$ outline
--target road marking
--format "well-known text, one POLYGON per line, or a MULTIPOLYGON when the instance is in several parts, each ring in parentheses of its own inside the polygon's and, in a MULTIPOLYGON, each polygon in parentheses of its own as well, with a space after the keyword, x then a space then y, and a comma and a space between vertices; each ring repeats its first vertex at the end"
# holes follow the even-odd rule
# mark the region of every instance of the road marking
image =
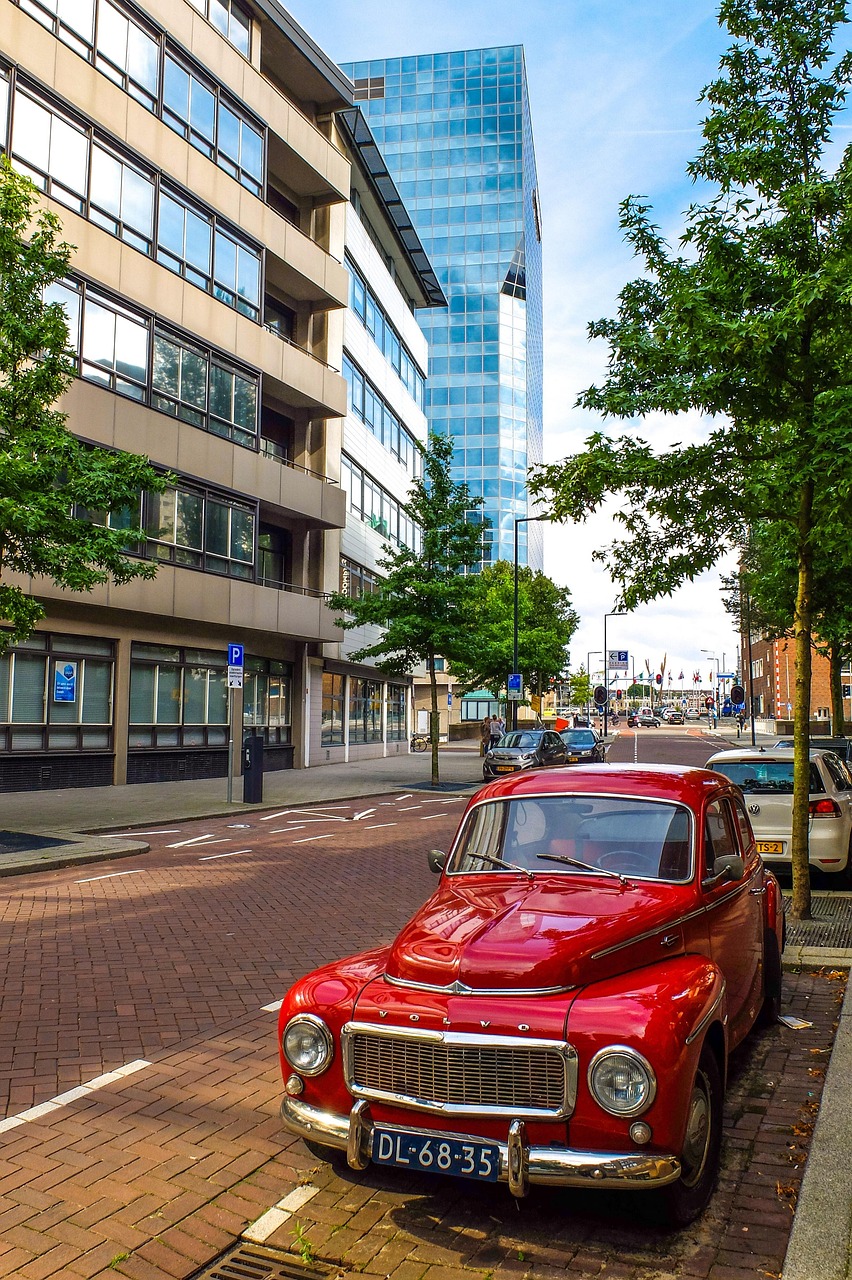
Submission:
POLYGON ((366 830, 372 830, 379 829, 385 827, 392 827, 398 825, 397 823, 393 822, 392 823, 376 824, 365 827, 366 830))
POLYGON ((116 878, 120 876, 124 876, 142 873, 143 869, 124 871, 115 873, 111 873, 79 880, 74 883, 80 884, 92 882, 109 878, 116 878))
POLYGON ((174 834, 179 833, 181 829, 166 829, 147 831, 131 831, 105 834, 100 838, 122 838, 136 836, 156 835, 165 834, 174 834))
POLYGON ((313 813, 322 813, 348 809, 352 807, 351 805, 342 805, 338 806, 321 806, 312 809, 300 808, 293 808, 260 817, 259 821, 267 821, 286 816, 292 813, 298 814, 313 813))
POLYGON ((352 821, 357 821, 362 819, 375 813, 375 808, 372 808, 359 812, 353 815, 352 821))
POLYGON ((396 803, 404 799, 413 798, 412 793, 407 793, 402 795, 395 797, 396 803))
POLYGON ((324 835, 320 835, 301 839, 292 843, 295 844, 293 845, 331 838, 333 838, 331 834, 324 835))
POLYGON ((288 825, 288 827, 280 829, 271 829, 269 833, 274 834, 290 833, 290 832, 305 828, 307 824, 303 823, 299 824, 288 825))
POLYGON ((4 1132, 25 1123, 39 1118, 93 1092, 98 1089, 152 1065, 149 1061, 140 1059, 129 1063, 113 1071, 99 1076, 84 1084, 57 1096, 48 1101, 6 1118, 0 1121, 0 1132, 4 1132))
POLYGON ((168 845, 167 848, 181 848, 201 843, 213 841, 215 836, 212 833, 190 838, 182 842, 178 842, 168 845))
POLYGON ((412 806, 407 806, 403 808, 399 809, 399 812, 409 812, 417 809, 422 806, 418 802, 418 805, 412 806))
POLYGON ((199 858, 200 861, 209 860, 214 860, 222 858, 227 858, 244 853, 253 852, 250 848, 216 855, 207 855, 199 858))
POLYGON ((427 815, 418 819, 420 820, 431 820, 444 815, 438 814, 427 815))
POLYGON ((261 1244, 267 1240, 280 1226, 292 1217, 294 1212, 300 1208, 317 1194, 321 1188, 309 1184, 296 1188, 243 1231, 242 1238, 261 1244))
POLYGON ((283 1004, 283 998, 272 1003, 262 1007, 262 1011, 271 1012, 278 1012, 283 1004))

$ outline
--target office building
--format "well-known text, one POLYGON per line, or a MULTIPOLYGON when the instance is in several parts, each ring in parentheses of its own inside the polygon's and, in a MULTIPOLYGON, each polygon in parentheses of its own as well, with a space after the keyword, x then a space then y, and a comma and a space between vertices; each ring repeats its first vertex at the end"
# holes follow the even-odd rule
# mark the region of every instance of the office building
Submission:
MULTIPOLYGON (((515 521, 529 514, 526 474, 542 455, 542 336, 541 217, 523 48, 512 46, 357 62, 344 64, 390 171, 448 299, 448 311, 429 311, 419 316, 431 351, 426 406, 430 430, 453 437, 455 478, 483 496, 491 526, 483 546, 483 563, 514 558, 515 521)), ((519 562, 541 570, 543 560, 540 524, 519 524, 519 562)))
POLYGON ((46 605, 47 616, 31 639, 0 659, 0 789, 54 788, 225 775, 229 748, 228 643, 245 646, 244 685, 234 696, 235 763, 244 726, 264 737, 267 769, 321 760, 322 655, 341 638, 325 594, 338 587, 346 497, 340 485, 342 426, 349 397, 342 369, 343 316, 351 284, 342 260, 351 168, 336 139, 333 112, 352 106, 350 83, 273 0, 0 0, 0 146, 39 187, 75 249, 68 277, 50 291, 65 306, 78 375, 61 400, 71 430, 97 445, 141 453, 177 479, 162 495, 141 494, 136 515, 148 538, 133 554, 157 560, 158 576, 75 596, 41 580, 20 582, 46 605))
MULTIPOLYGON (((340 549, 340 589, 355 597, 375 590, 383 572, 379 562, 388 545, 419 550, 420 532, 402 510, 413 481, 422 474, 422 450, 428 436, 423 400, 428 346, 415 314, 422 316, 426 309, 446 309, 446 300, 362 112, 357 108, 337 112, 336 124, 341 146, 351 161, 351 192, 346 224, 345 262, 350 278, 350 305, 344 315, 343 370, 349 393, 342 440, 341 481, 348 502, 340 549)), ((411 723, 410 680, 390 680, 367 661, 355 662, 351 654, 379 639, 379 628, 362 626, 346 632, 340 645, 325 645, 322 666, 322 721, 316 728, 320 743, 319 764, 408 751, 408 730, 411 723)))

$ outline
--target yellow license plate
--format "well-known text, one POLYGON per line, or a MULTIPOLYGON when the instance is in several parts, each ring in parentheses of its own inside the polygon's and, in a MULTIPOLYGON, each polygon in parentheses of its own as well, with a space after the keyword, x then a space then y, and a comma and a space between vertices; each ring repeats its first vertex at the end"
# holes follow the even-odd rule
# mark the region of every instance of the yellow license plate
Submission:
POLYGON ((577 756, 569 756, 568 758, 568 762, 571 763, 579 762, 579 757, 577 756))
POLYGON ((783 843, 780 841, 756 841, 756 847, 758 854, 783 854, 783 843))
POLYGON ((495 769, 496 772, 515 772, 515 767, 511 765, 497 765, 495 769))

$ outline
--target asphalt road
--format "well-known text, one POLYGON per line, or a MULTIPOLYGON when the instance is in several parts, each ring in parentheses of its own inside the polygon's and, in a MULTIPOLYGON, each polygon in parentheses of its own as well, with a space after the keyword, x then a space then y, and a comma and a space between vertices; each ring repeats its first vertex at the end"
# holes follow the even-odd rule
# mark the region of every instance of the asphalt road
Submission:
MULTIPOLYGON (((523 1276, 647 1280, 657 1276, 735 1280, 780 1273, 844 975, 806 972, 789 976, 785 1008, 813 1024, 804 1032, 779 1026, 750 1038, 734 1059, 726 1108, 723 1170, 718 1191, 702 1220, 680 1233, 655 1225, 642 1199, 539 1189, 520 1206, 501 1188, 459 1187, 449 1180, 370 1169, 360 1176, 320 1161, 282 1132, 277 1114, 281 1086, 275 1048, 276 1005, 290 981, 317 964, 390 938, 434 884, 424 856, 431 846, 448 847, 464 800, 418 791, 312 807, 145 828, 152 852, 137 858, 3 881, 0 897, 3 979, 0 991, 0 1086, 6 1120, 0 1122, 0 1277, 188 1277, 249 1229, 270 1245, 296 1250, 295 1223, 317 1261, 394 1280, 460 1280, 462 1267, 484 1280, 523 1276)), ((687 732, 648 729, 620 734, 609 758, 701 764, 717 745, 687 732)), ((472 782, 480 763, 471 755, 472 782)))

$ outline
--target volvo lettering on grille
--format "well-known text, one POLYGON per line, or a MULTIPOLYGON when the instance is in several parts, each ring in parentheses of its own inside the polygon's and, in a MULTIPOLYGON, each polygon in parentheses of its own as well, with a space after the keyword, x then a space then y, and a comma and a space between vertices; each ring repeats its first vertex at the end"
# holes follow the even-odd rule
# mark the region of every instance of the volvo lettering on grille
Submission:
POLYGON ((567 1115, 573 1107, 573 1079, 569 1082, 569 1067, 575 1060, 571 1047, 559 1044, 548 1046, 507 1043, 478 1043, 472 1036, 465 1044, 375 1031, 347 1028, 344 1043, 349 1088, 358 1096, 399 1102, 406 1105, 453 1114, 500 1113, 554 1117, 567 1115))

